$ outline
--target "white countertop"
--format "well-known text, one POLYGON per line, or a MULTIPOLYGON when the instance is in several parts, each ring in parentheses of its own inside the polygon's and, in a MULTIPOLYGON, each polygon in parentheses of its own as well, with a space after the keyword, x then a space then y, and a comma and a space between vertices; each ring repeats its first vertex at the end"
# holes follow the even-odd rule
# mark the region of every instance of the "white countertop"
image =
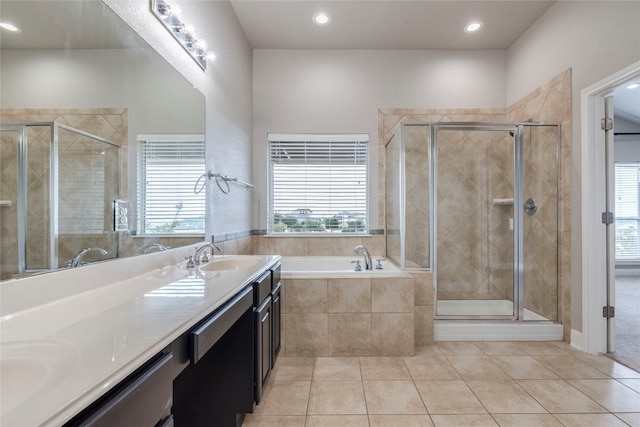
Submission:
MULTIPOLYGON (((8 427, 60 426, 82 410, 254 280, 259 273, 277 260, 280 256, 245 256, 257 259, 257 266, 246 269, 225 271, 221 274, 195 275, 194 271, 178 267, 178 263, 144 272, 144 267, 130 260, 113 261, 102 266, 97 265, 80 268, 81 272, 53 273, 35 278, 0 283, 0 352, 2 388, 0 392, 0 426, 8 427), (122 268, 134 271, 134 276, 123 279, 122 268), (23 371, 30 374, 12 380, 10 376, 23 371), (15 380, 19 380, 20 387, 8 387, 15 380), (16 399, 22 393, 27 393, 24 399, 16 399), (111 283, 104 276, 118 279, 111 283)), ((161 255, 153 254, 151 266, 161 263, 161 255)))

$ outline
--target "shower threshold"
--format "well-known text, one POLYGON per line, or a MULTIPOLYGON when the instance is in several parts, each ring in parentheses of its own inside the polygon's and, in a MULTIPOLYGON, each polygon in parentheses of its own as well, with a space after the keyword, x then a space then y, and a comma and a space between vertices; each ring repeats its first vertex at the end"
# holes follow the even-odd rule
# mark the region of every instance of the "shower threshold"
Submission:
MULTIPOLYGON (((434 341, 561 341, 563 337, 563 326, 559 323, 547 319, 535 313, 525 309, 525 321, 499 320, 458 320, 438 319, 434 321, 434 341)), ((437 302, 437 312, 438 316, 447 315, 469 316, 480 315, 512 315, 513 303, 508 300, 442 300, 437 302)))
MULTIPOLYGON (((473 316, 490 315, 511 316, 513 313, 513 302, 509 300, 441 300, 437 302, 437 310, 436 312, 438 316, 448 316, 452 315, 461 316, 473 316)), ((536 313, 525 308, 524 311, 524 321, 548 321, 550 320, 536 313)))

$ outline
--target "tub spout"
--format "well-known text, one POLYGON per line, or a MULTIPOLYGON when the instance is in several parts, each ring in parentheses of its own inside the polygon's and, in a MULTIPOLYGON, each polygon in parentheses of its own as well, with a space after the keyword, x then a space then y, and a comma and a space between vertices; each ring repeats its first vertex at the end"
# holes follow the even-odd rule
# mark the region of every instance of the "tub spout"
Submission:
POLYGON ((102 255, 106 255, 110 254, 104 249, 99 247, 92 247, 90 248, 82 249, 72 260, 67 261, 67 267, 72 268, 77 267, 83 264, 83 259, 85 255, 91 252, 97 252, 102 255))
POLYGON ((356 254, 362 252, 364 256, 365 266, 365 270, 372 270, 372 260, 369 252, 366 247, 363 246, 363 245, 359 245, 354 248, 353 253, 356 254))

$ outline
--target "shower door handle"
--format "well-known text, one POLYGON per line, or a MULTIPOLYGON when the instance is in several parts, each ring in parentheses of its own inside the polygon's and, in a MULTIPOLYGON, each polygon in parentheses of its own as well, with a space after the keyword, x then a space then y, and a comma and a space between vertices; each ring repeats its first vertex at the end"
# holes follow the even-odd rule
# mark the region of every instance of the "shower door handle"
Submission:
POLYGON ((527 199, 524 205, 524 209, 526 213, 530 215, 534 215, 537 211, 538 207, 537 201, 533 198, 528 198, 530 199, 527 199))

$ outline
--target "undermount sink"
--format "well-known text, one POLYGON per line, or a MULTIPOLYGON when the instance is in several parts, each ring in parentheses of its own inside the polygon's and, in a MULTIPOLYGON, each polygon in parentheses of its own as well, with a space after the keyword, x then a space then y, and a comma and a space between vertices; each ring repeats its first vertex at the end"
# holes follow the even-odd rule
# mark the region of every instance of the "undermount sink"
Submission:
POLYGON ((64 341, 48 340, 9 342, 0 344, 0 404, 4 413, 9 413, 15 408, 31 399, 50 391, 58 385, 61 380, 71 372, 76 365, 79 357, 79 350, 73 345, 64 341))
POLYGON ((207 263, 200 266, 199 269, 203 271, 219 271, 236 270, 245 269, 257 266, 260 261, 255 258, 247 257, 231 257, 227 258, 215 258, 211 261, 207 263))

